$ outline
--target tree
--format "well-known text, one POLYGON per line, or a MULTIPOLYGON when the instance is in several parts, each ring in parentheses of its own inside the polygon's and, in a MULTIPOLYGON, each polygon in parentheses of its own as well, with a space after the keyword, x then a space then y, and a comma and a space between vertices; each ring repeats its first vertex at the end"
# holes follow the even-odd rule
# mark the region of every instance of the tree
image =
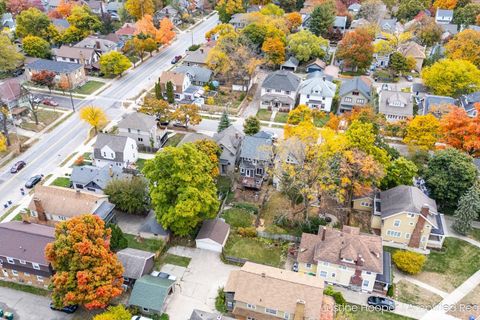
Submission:
POLYGON ((283 16, 285 13, 283 9, 272 3, 269 3, 261 8, 260 13, 264 15, 283 16))
POLYGON ((416 23, 411 30, 415 36, 420 40, 420 44, 428 47, 432 46, 436 43, 440 42, 441 36, 443 33, 443 29, 436 23, 434 18, 425 15, 420 19, 416 21, 416 23))
POLYGON ((24 58, 22 54, 18 52, 16 47, 10 40, 7 35, 0 34, 0 72, 7 72, 16 69, 20 65, 24 58))
POLYGON ((295 0, 279 0, 278 3, 279 6, 287 12, 292 12, 296 10, 297 1, 295 0))
POLYGON ((50 49, 50 43, 41 38, 36 36, 27 36, 22 40, 23 48, 24 52, 28 55, 33 57, 42 58, 49 58, 51 54, 50 49))
POLYGON ((168 103, 174 103, 175 100, 174 97, 173 83, 170 81, 169 80, 166 84, 166 94, 168 103))
POLYGON ((30 8, 34 8, 43 11, 44 7, 41 1, 42 0, 6 0, 6 10, 11 13, 15 16, 26 10, 30 8))
POLYGON ((93 320, 130 320, 132 316, 132 315, 129 310, 128 310, 122 305, 119 305, 115 306, 109 306, 107 310, 107 311, 104 312, 95 316, 94 316, 93 320))
POLYGON ((348 32, 340 42, 336 54, 337 58, 342 59, 345 67, 352 68, 356 68, 360 70, 364 70, 370 66, 373 58, 374 49, 372 43, 372 38, 366 29, 358 29, 353 31, 348 32))
POLYGON ((146 97, 143 104, 140 108, 139 112, 154 116, 161 122, 165 122, 170 120, 171 116, 170 108, 168 102, 154 98, 146 97))
POLYGON ((251 23, 241 30, 242 34, 243 35, 247 37, 252 43, 258 47, 260 47, 263 43, 265 39, 267 32, 267 26, 263 24, 253 23, 251 23))
POLYGON ((78 5, 73 2, 69 1, 61 0, 57 7, 56 6, 55 10, 49 12, 49 16, 52 18, 62 19, 66 18, 71 15, 71 10, 72 12, 73 7, 78 5))
POLYGON ((5 136, 1 133, 0 134, 0 152, 3 152, 7 150, 7 144, 5 136))
POLYGON ((111 230, 110 247, 111 250, 116 252, 117 251, 124 249, 128 247, 128 241, 120 227, 117 224, 113 223, 106 226, 111 230))
POLYGON ((218 12, 220 21, 223 23, 228 23, 230 20, 233 14, 238 13, 245 12, 244 5, 243 7, 243 2, 240 0, 219 0, 215 8, 218 12))
POLYGON ((43 70, 38 72, 32 73, 31 77, 31 81, 35 84, 39 86, 44 86, 48 87, 50 91, 55 85, 55 79, 56 75, 54 71, 43 70))
POLYGON ((2 129, 3 133, 2 137, 6 140, 5 141, 7 147, 11 146, 11 143, 9 135, 8 126, 8 117, 10 112, 9 111, 8 107, 5 105, 1 106, 0 107, 0 114, 2 122, 2 129))
POLYGON ((348 143, 348 147, 360 150, 371 156, 380 164, 385 167, 389 164, 390 159, 386 151, 377 145, 377 134, 374 127, 373 123, 367 122, 363 122, 357 119, 352 122, 348 129, 345 133, 348 143))
POLYGON ((312 122, 313 120, 313 113, 311 109, 307 106, 303 104, 302 104, 291 110, 288 114, 287 123, 293 125, 297 125, 304 121, 307 122, 312 122))
POLYGON ((472 221, 477 220, 480 215, 480 182, 478 179, 473 186, 464 194, 460 198, 457 209, 455 212, 455 221, 452 226, 454 230, 463 235, 467 235, 472 227, 472 221))
POLYGON ((155 26, 153 22, 153 18, 152 15, 148 14, 146 15, 145 15, 139 20, 135 23, 136 30, 136 34, 143 34, 152 37, 156 37, 158 30, 155 26))
POLYGON ((147 161, 143 170, 144 175, 150 182, 150 197, 158 220, 164 228, 170 229, 174 234, 182 236, 189 235, 202 220, 215 217, 219 204, 217 198, 217 191, 211 172, 211 160, 191 143, 187 143, 177 147, 167 147, 156 154, 154 159, 147 161))
POLYGON ((335 18, 336 14, 335 3, 331 0, 326 0, 317 6, 316 6, 311 15, 309 24, 309 28, 311 32, 318 36, 321 35, 326 35, 329 28, 333 25, 335 18))
POLYGON ((404 72, 410 71, 409 66, 407 62, 407 58, 399 52, 397 51, 396 51, 390 55, 389 66, 396 74, 400 74, 404 72))
POLYGON ((197 105, 193 104, 180 104, 175 110, 172 114, 172 119, 181 123, 185 124, 185 127, 188 127, 189 124, 196 125, 200 123, 202 119, 199 113, 199 109, 197 105))
POLYGON ((428 1, 422 0, 404 0, 402 1, 401 1, 398 7, 397 14, 396 13, 397 18, 402 20, 409 21, 415 17, 420 11, 427 9, 427 6, 428 6, 430 2, 429 0, 427 5, 427 2, 428 1))
POLYGON ((359 12, 357 15, 358 18, 363 18, 373 23, 378 23, 379 21, 382 17, 382 12, 378 9, 383 5, 382 1, 378 0, 365 0, 367 1, 363 1, 359 12))
POLYGON ((477 171, 476 167, 473 163, 473 159, 469 156, 462 152, 452 148, 449 148, 445 150, 437 151, 429 161, 428 166, 424 173, 426 183, 431 195, 437 202, 440 206, 442 212, 449 213, 453 213, 457 207, 457 204, 460 198, 466 191, 472 187, 476 179, 477 171))
POLYGON ((456 60, 460 59, 469 61, 478 67, 476 68, 480 67, 480 31, 466 29, 453 37, 445 46, 446 51, 446 55, 449 59, 456 60))
POLYGON ((36 8, 30 8, 21 12, 16 18, 16 27, 15 32, 18 37, 23 38, 29 35, 37 36, 42 38, 48 40, 52 39, 55 35, 56 30, 52 23, 49 19, 48 16, 36 8))
POLYGON ((100 56, 99 62, 100 66, 100 71, 105 75, 109 77, 114 76, 120 75, 121 76, 123 72, 130 68, 132 64, 130 60, 124 55, 119 52, 115 51, 111 51, 100 56))
POLYGON ((302 22, 302 18, 300 13, 296 12, 286 13, 285 18, 286 20, 288 25, 288 29, 292 32, 296 30, 301 26, 302 22))
POLYGON ((137 20, 140 20, 143 16, 148 15, 153 15, 153 14, 155 10, 154 2, 151 0, 127 0, 125 3, 125 8, 129 15, 133 17, 137 20))
POLYGON ((379 53, 383 55, 387 55, 391 54, 396 51, 400 48, 402 44, 406 43, 412 39, 413 35, 411 32, 395 33, 382 32, 382 37, 385 38, 376 42, 375 47, 375 52, 379 53))
POLYGON ((91 10, 86 4, 82 6, 75 6, 72 8, 70 16, 67 19, 71 26, 73 26, 79 30, 81 30, 86 36, 93 32, 100 31, 102 27, 102 22, 98 16, 94 14, 91 10))
POLYGON ((255 116, 251 116, 247 118, 246 117, 244 124, 244 133, 247 135, 253 135, 259 132, 260 130, 260 120, 255 116))
POLYGON ((455 8, 457 4, 457 0, 435 0, 433 4, 433 7, 437 9, 446 9, 451 10, 455 9, 455 8))
POLYGON ((462 7, 461 7, 455 10, 453 22, 457 25, 467 27, 465 26, 474 25, 476 22, 476 18, 480 13, 480 4, 476 3, 470 3, 462 7))
POLYGON ((228 116, 228 114, 225 109, 220 119, 217 131, 219 133, 231 126, 232 123, 231 122, 228 116))
POLYGON ((99 129, 103 127, 107 122, 107 118, 106 115, 102 109, 98 107, 92 106, 86 106, 80 110, 80 119, 87 123, 91 125, 94 130, 95 135, 97 134, 99 129))
POLYGON ((391 162, 386 169, 386 174, 381 182, 381 186, 383 190, 389 189, 395 187, 399 185, 413 185, 413 179, 416 175, 418 171, 416 165, 412 161, 408 160, 403 157, 399 157, 391 162))
POLYGON ((434 147, 440 136, 439 128, 440 130, 439 122, 433 115, 429 114, 425 115, 418 115, 414 118, 407 124, 406 133, 405 137, 403 141, 408 145, 411 150, 432 150, 434 147))
POLYGON ((133 178, 117 179, 111 180, 104 189, 104 193, 109 196, 109 201, 115 204, 116 208, 129 214, 144 214, 149 208, 149 201, 147 187, 147 183, 142 177, 131 177, 133 178))
POLYGON ((416 274, 420 273, 426 261, 426 257, 422 254, 410 251, 402 250, 398 250, 393 253, 392 259, 397 268, 406 273, 411 274, 416 274))
POLYGON ((435 94, 440 95, 456 97, 460 96, 462 94, 468 94, 480 90, 480 71, 470 61, 463 60, 442 59, 431 66, 423 69, 421 76, 426 86, 432 89, 435 94))
POLYGON ((155 94, 155 98, 159 100, 163 100, 164 97, 163 96, 162 90, 161 86, 160 81, 156 81, 158 82, 155 82, 155 89, 154 87, 155 94))
POLYGON ((287 139, 294 137, 298 138, 301 141, 309 145, 315 144, 318 140, 319 136, 319 130, 316 128, 311 120, 308 120, 299 122, 296 126, 288 124, 284 128, 284 138, 287 139))
POLYGON ((163 18, 160 22, 160 26, 156 36, 156 41, 163 45, 168 45, 175 37, 175 33, 173 30, 174 25, 173 24, 168 18, 163 18))
POLYGON ((303 62, 308 61, 314 58, 324 58, 328 45, 328 41, 320 37, 315 36, 314 34, 307 30, 302 30, 298 32, 290 35, 287 39, 288 49, 298 60, 303 62))
POLYGON ((91 32, 83 30, 82 30, 72 25, 65 29, 61 35, 61 42, 69 44, 78 42, 84 39, 91 32))
POLYGON ((215 141, 210 140, 206 139, 201 139, 203 140, 198 140, 193 143, 197 149, 206 155, 210 161, 211 165, 211 170, 210 168, 211 175, 214 179, 218 177, 219 173, 219 158, 222 152, 222 150, 215 141))
POLYGON ((283 42, 278 38, 267 38, 264 42, 262 46, 262 51, 265 53, 267 61, 273 65, 278 65, 282 64, 285 60, 285 46, 283 42))
POLYGON ((442 140, 447 144, 455 148, 463 151, 475 157, 480 156, 480 136, 478 123, 479 123, 480 112, 477 111, 477 115, 473 118, 469 117, 465 110, 463 108, 459 108, 455 106, 451 106, 451 111, 440 119, 440 126, 442 134, 442 140))

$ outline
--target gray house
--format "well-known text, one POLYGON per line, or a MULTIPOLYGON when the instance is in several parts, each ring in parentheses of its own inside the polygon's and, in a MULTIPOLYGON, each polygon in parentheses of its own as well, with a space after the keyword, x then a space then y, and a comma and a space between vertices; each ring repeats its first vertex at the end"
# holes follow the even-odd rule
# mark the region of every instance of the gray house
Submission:
POLYGON ((83 166, 74 166, 72 171, 71 178, 73 188, 77 190, 86 190, 101 194, 103 194, 103 190, 111 180, 116 179, 121 179, 127 176, 122 169, 116 166, 110 166, 98 167, 87 165, 83 166))
POLYGON ((455 105, 456 104, 456 100, 454 98, 445 96, 430 95, 426 95, 423 100, 423 115, 430 113, 434 114, 436 116, 441 116, 442 111, 446 111, 447 110, 443 110, 445 106, 451 105, 455 105))
POLYGON ((136 112, 126 115, 118 124, 119 136, 129 137, 136 141, 137 146, 145 148, 158 149, 167 141, 167 134, 166 129, 160 133, 157 132, 157 122, 154 116, 151 116, 143 113, 136 112))
POLYGON ((124 268, 123 277, 126 284, 130 285, 143 276, 150 273, 153 269, 154 265, 155 254, 151 252, 130 248, 126 248, 117 252, 117 256, 119 260, 122 264, 124 268))
POLYGON ((244 133, 237 129, 232 125, 226 129, 221 132, 214 135, 213 138, 222 150, 219 160, 220 172, 221 175, 226 175, 234 172, 235 168, 239 158, 240 150, 241 145, 244 138, 244 133))
POLYGON ((286 112, 290 111, 296 106, 297 92, 301 79, 290 71, 280 70, 269 74, 262 83, 261 90, 261 103, 260 107, 265 109, 286 112))
POLYGON ((404 92, 398 91, 392 91, 384 90, 380 92, 379 103, 379 112, 386 116, 387 121, 392 122, 404 120, 413 115, 413 104, 412 97, 411 93, 404 92))
POLYGON ((371 86, 369 82, 361 77, 355 77, 342 83, 339 93, 340 97, 340 104, 339 108, 338 113, 342 113, 347 112, 352 110, 354 106, 364 106, 370 103, 371 99, 371 86))
POLYGON ((272 151, 273 144, 272 140, 264 135, 260 132, 253 136, 246 136, 242 144, 240 155, 240 164, 239 162, 241 185, 246 188, 260 189, 264 180, 267 176, 267 169, 271 166, 273 159, 273 149, 272 151))
POLYGON ((188 75, 192 84, 200 86, 203 86, 210 82, 212 75, 212 71, 206 68, 197 66, 186 66, 182 65, 177 67, 172 72, 181 73, 188 75))
POLYGON ((244 13, 237 13, 233 15, 232 16, 229 22, 236 30, 244 28, 249 23, 248 14, 244 13))
POLYGON ((288 60, 283 63, 280 68, 281 70, 285 70, 295 72, 297 68, 299 65, 299 61, 295 57, 291 56, 288 60))
POLYGON ((459 99, 460 104, 465 110, 469 116, 474 117, 477 115, 477 111, 474 105, 480 102, 480 91, 478 91, 467 95, 462 95, 459 99))

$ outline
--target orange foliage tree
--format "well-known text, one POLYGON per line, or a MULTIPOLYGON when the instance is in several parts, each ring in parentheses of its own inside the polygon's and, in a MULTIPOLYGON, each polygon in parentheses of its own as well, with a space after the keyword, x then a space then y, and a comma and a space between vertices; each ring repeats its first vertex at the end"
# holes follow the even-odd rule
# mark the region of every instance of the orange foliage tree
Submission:
POLYGON ((443 135, 442 141, 455 148, 462 150, 471 155, 476 157, 480 156, 480 104, 476 104, 477 114, 474 118, 469 117, 465 110, 463 108, 453 107, 450 112, 442 117, 440 123, 440 128, 443 135))
POLYGON ((168 44, 173 40, 175 36, 175 32, 173 30, 174 25, 173 24, 168 18, 163 18, 160 22, 160 26, 158 31, 156 34, 156 41, 160 43, 161 44, 167 45, 168 44))
POLYGON ((296 12, 286 13, 285 18, 286 20, 288 25, 288 29, 291 31, 296 30, 302 23, 302 18, 300 14, 301 13, 296 12))
POLYGON ((158 30, 154 25, 152 16, 147 14, 148 15, 143 16, 141 19, 136 22, 136 30, 135 34, 144 34, 152 37, 156 37, 158 30))
POLYGON ((282 41, 282 40, 276 37, 274 38, 267 38, 264 42, 262 46, 262 50, 266 55, 266 57, 267 61, 273 65, 278 65, 282 64, 285 60, 285 45, 282 41))
POLYGON ((88 309, 105 308, 113 298, 122 293, 123 273, 123 267, 117 257, 110 249, 110 229, 106 229, 103 220, 97 216, 90 214, 85 214, 57 224, 55 231, 55 241, 48 244, 45 250, 46 257, 56 272, 52 279, 52 297, 54 304, 58 307, 77 304, 83 305, 88 309))
POLYGON ((457 0, 437 0, 433 2, 433 7, 439 9, 445 9, 452 10, 456 7, 457 3, 457 0))
POLYGON ((71 13, 73 7, 77 5, 77 4, 71 1, 69 1, 61 0, 58 6, 55 10, 53 10, 48 13, 49 17, 54 18, 61 19, 69 17, 71 13))

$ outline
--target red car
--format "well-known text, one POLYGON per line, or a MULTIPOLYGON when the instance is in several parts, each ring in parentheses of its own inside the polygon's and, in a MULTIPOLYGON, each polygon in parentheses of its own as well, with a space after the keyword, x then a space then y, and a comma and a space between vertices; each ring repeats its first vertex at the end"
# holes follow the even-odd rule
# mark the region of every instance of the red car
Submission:
POLYGON ((59 105, 57 102, 51 99, 45 99, 41 102, 45 105, 51 106, 55 106, 55 107, 59 105))

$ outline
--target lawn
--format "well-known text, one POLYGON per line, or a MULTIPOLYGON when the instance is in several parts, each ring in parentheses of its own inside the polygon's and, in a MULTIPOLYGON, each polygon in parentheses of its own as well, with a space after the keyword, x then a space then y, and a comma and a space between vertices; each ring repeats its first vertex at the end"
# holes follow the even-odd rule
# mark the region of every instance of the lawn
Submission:
POLYGON ((142 239, 141 241, 137 240, 135 235, 128 234, 124 234, 124 235, 128 242, 128 247, 131 248, 147 251, 151 252, 155 252, 159 251, 163 248, 165 244, 162 240, 154 239, 142 239))
POLYGON ((261 218, 264 219, 265 226, 273 224, 274 218, 279 215, 285 213, 285 211, 289 211, 291 207, 290 201, 281 193, 276 191, 272 193, 265 206, 261 213, 261 218))
POLYGON ((192 258, 180 256, 168 253, 166 253, 156 260, 155 265, 156 269, 160 269, 161 266, 165 264, 170 264, 179 266, 184 267, 188 267, 189 264, 192 258))
POLYGON ((266 109, 259 109, 256 116, 257 116, 258 119, 265 121, 270 121, 271 116, 272 114, 272 112, 266 109))
POLYGON ((16 290, 38 295, 48 297, 50 293, 48 290, 31 286, 17 283, 16 282, 12 282, 0 280, 0 286, 10 288, 16 290))
POLYGON ((11 132, 10 134, 9 132, 9 137, 11 142, 11 146, 7 147, 7 150, 5 151, 1 151, 0 154, 0 158, 14 151, 18 151, 18 147, 17 143, 20 142, 20 144, 22 144, 28 140, 30 138, 20 135, 18 135, 18 140, 16 134, 11 132))
POLYGON ((277 112, 277 113, 274 119, 275 122, 286 123, 288 119, 288 113, 284 112, 277 112))
POLYGON ((73 90, 73 92, 81 94, 90 94, 94 92, 106 84, 104 82, 96 81, 92 81, 94 80, 90 81, 89 81, 82 86, 73 90))
POLYGON ((15 205, 11 207, 0 217, 0 222, 2 221, 17 208, 18 208, 19 205, 15 205))
POLYGON ((38 132, 45 128, 47 126, 52 123, 59 118, 62 114, 63 113, 59 112, 43 109, 39 109, 37 112, 38 119, 39 123, 38 125, 35 124, 35 120, 32 114, 29 117, 29 122, 23 121, 20 126, 21 128, 26 130, 38 132))
POLYGON ((63 187, 66 188, 70 188, 71 184, 70 178, 66 177, 58 177, 50 184, 53 186, 63 187))
POLYGON ((229 238, 224 249, 224 255, 246 259, 249 261, 270 266, 281 268, 284 266, 284 260, 286 248, 282 243, 260 238, 252 238, 242 237, 238 235, 232 234, 229 238))
POLYGON ((252 226, 253 221, 254 219, 254 215, 247 211, 243 209, 237 208, 230 208, 232 209, 228 209, 223 212, 223 217, 228 224, 232 227, 236 228, 241 227, 247 227, 252 226))
POLYGON ((366 307, 361 306, 353 304, 347 304, 345 308, 347 311, 348 316, 344 319, 355 320, 363 320, 367 319, 372 320, 408 320, 413 318, 406 317, 385 311, 375 311, 367 310, 366 307))
POLYGON ((225 194, 231 190, 232 182, 231 178, 226 176, 218 176, 216 186, 217 184, 217 189, 219 193, 224 194, 225 194))
POLYGON ((459 319, 469 319, 469 316, 473 315, 477 320, 480 315, 480 286, 478 286, 471 291, 455 305, 460 306, 465 306, 462 311, 461 308, 457 308, 457 310, 453 310, 447 313, 459 319), (467 308, 470 307, 470 309, 467 308))
POLYGON ((182 140, 185 135, 186 134, 180 133, 174 133, 176 134, 170 137, 169 137, 164 146, 165 147, 170 146, 174 146, 174 147, 178 145, 181 140, 182 140))
POLYGON ((143 168, 147 159, 144 159, 141 158, 137 159, 136 163, 137 169, 141 171, 143 168))
POLYGON ((478 241, 480 241, 480 229, 476 228, 472 228, 472 229, 468 235, 469 237, 478 241))
POLYGON ((395 299, 401 302, 422 307, 429 306, 432 308, 439 303, 443 298, 412 283, 405 280, 400 280, 396 286, 396 292, 395 299))

